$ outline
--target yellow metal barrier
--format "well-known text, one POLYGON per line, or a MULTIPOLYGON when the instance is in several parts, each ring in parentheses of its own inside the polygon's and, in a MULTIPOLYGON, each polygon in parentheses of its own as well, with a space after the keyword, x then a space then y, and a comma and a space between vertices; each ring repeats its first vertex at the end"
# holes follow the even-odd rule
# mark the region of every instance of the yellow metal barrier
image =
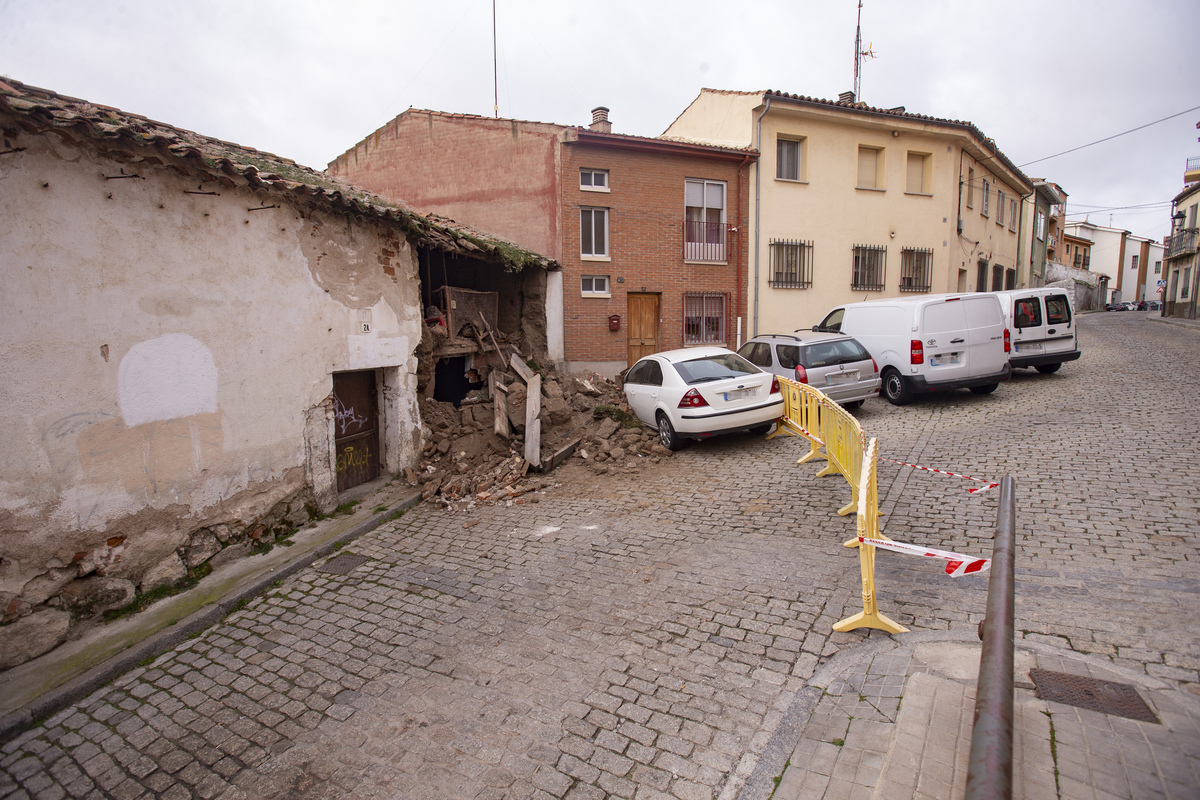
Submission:
POLYGON ((859 482, 865 438, 858 420, 838 404, 814 387, 781 377, 779 381, 785 404, 784 415, 772 437, 781 435, 802 436, 810 440, 810 451, 796 463, 800 464, 822 457, 829 463, 818 473, 819 477, 838 474, 846 478, 852 492, 852 501, 837 512, 842 516, 854 513, 857 506, 859 482))
POLYGON ((858 542, 858 537, 877 539, 887 539, 879 532, 878 517, 877 469, 877 440, 872 437, 863 456, 864 464, 858 493, 857 512, 857 535, 853 543, 858 545, 862 583, 863 611, 846 618, 833 625, 834 630, 843 632, 862 627, 876 628, 890 633, 907 632, 906 628, 878 612, 874 578, 875 546, 858 542))

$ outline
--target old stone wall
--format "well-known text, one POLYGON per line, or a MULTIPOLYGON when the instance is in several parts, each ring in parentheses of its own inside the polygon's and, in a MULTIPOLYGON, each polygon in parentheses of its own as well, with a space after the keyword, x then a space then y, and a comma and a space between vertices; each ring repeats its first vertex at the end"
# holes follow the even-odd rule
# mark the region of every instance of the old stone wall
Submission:
POLYGON ((0 611, 8 624, 37 612, 54 631, 95 611, 96 603, 71 603, 85 580, 104 578, 109 603, 182 577, 231 542, 287 532, 337 501, 331 410, 332 373, 353 370, 379 370, 385 470, 415 464, 421 451, 414 351, 422 331, 415 251, 392 224, 354 218, 307 199, 186 179, 166 165, 112 161, 84 143, 68 144, 51 134, 25 134, 0 164, 0 241, 6 308, 0 319, 0 351, 7 370, 0 397, 10 416, 0 435, 0 611))

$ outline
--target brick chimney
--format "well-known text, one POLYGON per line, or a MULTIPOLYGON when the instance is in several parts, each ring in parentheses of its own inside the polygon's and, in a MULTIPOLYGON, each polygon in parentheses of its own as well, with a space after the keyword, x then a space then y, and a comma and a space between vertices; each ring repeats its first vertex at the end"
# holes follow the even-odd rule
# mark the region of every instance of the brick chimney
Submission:
POLYGON ((588 128, 594 131, 608 133, 612 133, 612 126, 608 119, 609 108, 601 106, 592 109, 592 121, 588 128))
POLYGON ((841 104, 855 104, 855 92, 849 91, 839 94, 838 101, 841 104))

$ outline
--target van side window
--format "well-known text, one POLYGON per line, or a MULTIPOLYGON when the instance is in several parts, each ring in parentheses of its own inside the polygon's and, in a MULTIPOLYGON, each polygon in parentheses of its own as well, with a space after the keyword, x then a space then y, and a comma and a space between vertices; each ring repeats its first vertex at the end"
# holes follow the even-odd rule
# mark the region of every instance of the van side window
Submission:
POLYGON ((841 327, 845 311, 844 309, 839 308, 829 314, 818 326, 820 330, 825 331, 840 332, 841 327))
POLYGON ((1047 298, 1047 316, 1048 324, 1055 325, 1066 324, 1071 321, 1070 308, 1068 300, 1065 295, 1051 296, 1047 298))
POLYGON ((1036 298, 1025 298, 1014 301, 1014 323, 1017 328, 1036 327, 1042 325, 1040 304, 1036 298))

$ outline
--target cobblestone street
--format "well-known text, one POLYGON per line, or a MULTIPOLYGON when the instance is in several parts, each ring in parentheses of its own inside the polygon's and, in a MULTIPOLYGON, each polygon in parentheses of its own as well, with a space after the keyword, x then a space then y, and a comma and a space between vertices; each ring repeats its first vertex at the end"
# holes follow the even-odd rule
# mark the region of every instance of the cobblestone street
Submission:
MULTIPOLYGON (((363 562, 343 575, 317 565, 293 576, 209 630, 7 743, 0 751, 0 797, 396 798, 406 800, 465 798, 736 798, 796 695, 821 664, 879 632, 833 633, 832 624, 861 609, 858 558, 841 544, 853 534, 854 518, 835 514, 851 495, 841 478, 817 478, 818 464, 796 465, 808 442, 746 436, 702 442, 635 473, 596 475, 576 459, 548 477, 553 487, 505 506, 449 511, 424 503, 342 549, 363 562)), ((883 530, 893 539, 990 557, 997 492, 969 493, 970 481, 900 467, 899 460, 993 480, 1012 474, 1017 484, 1017 636, 1042 645, 1096 656, 1200 694, 1199 467, 1196 462, 1199 330, 1154 322, 1137 312, 1086 315, 1079 322, 1082 359, 1049 376, 1023 370, 991 396, 959 392, 897 407, 871 400, 856 415, 882 452, 879 486, 883 530)), ((951 579, 929 561, 880 552, 877 567, 880 611, 916 631, 974 628, 986 605, 987 575, 951 579)))

